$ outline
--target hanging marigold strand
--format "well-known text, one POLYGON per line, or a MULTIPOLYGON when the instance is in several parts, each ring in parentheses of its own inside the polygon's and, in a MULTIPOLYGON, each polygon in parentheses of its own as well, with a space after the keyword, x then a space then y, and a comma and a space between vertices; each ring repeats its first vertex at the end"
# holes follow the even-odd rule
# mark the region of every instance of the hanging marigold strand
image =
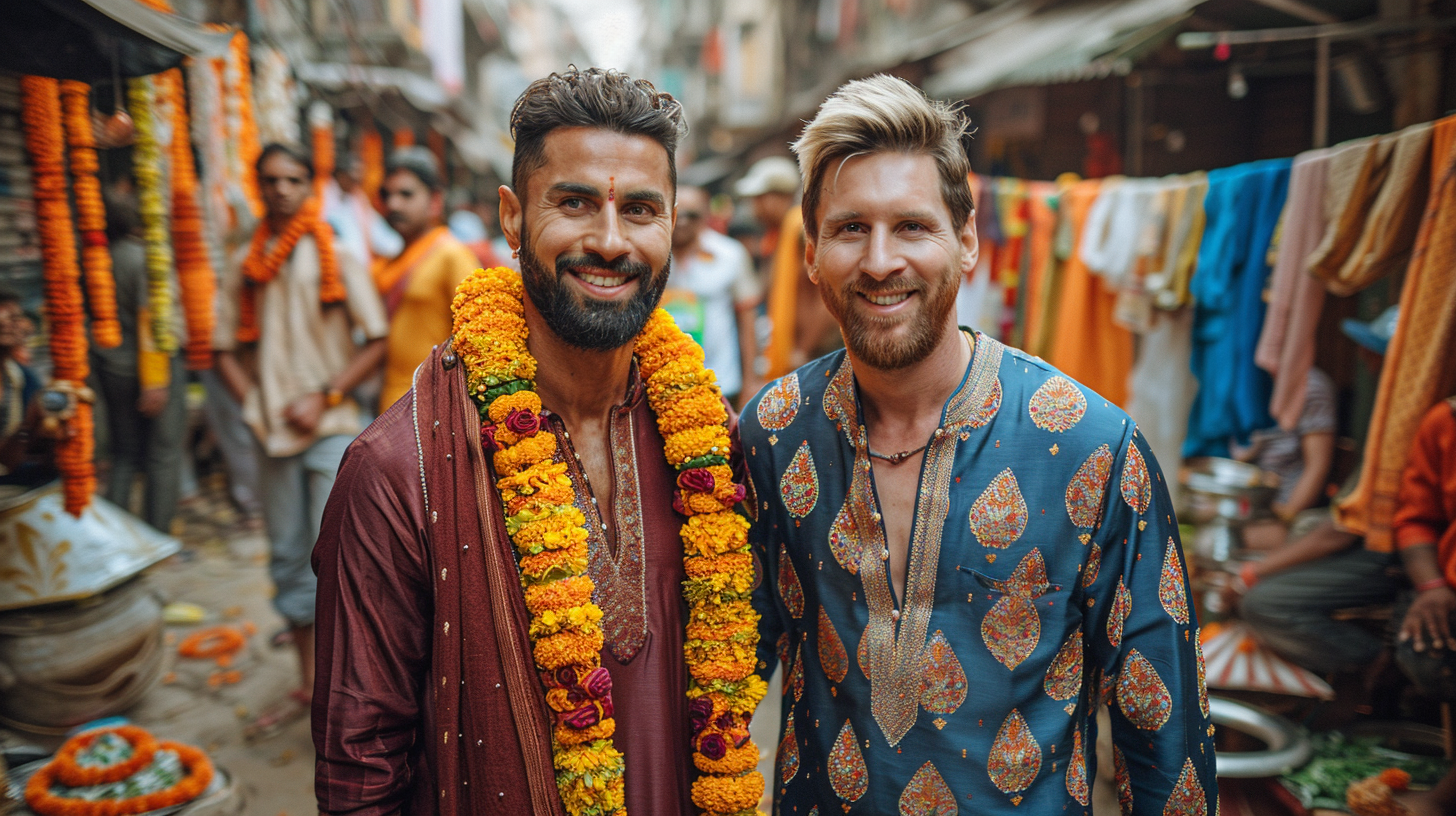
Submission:
POLYGON ((90 113, 90 87, 84 82, 65 80, 59 83, 77 215, 82 247, 81 254, 92 323, 92 334, 100 348, 114 348, 121 342, 109 245, 106 233, 106 215, 97 173, 99 168, 90 113))
POLYGON ((378 208, 378 194, 384 175, 384 146, 382 136, 370 120, 365 125, 359 140, 359 153, 362 171, 362 181, 361 186, 371 202, 378 208))
MULTIPOLYGON (((79 267, 65 173, 64 140, 59 81, 45 77, 27 76, 22 78, 22 116, 27 150, 32 160, 32 182, 43 263, 44 310, 49 334, 54 380, 67 382, 77 389, 83 389, 89 370, 79 267)), ((62 477, 65 509, 78 517, 88 504, 95 487, 92 405, 79 399, 67 435, 57 442, 56 463, 62 477)))
POLYGON ((205 238, 203 213, 196 196, 198 181, 189 136, 190 131, 180 69, 171 69, 163 77, 173 85, 172 194, 172 232, 178 281, 187 331, 186 358, 188 367, 193 370, 207 370, 212 364, 213 303, 215 290, 215 276, 205 238))
POLYGON ((310 111, 309 122, 315 172, 315 195, 322 198, 325 186, 334 173, 336 165, 336 155, 332 117, 332 113, 324 103, 314 103, 323 107, 310 111))
POLYGON ((138 77, 128 80, 129 104, 136 131, 133 155, 133 171, 138 193, 139 210, 142 217, 148 287, 147 301, 153 338, 158 350, 169 353, 176 350, 176 340, 172 331, 171 276, 174 262, 170 233, 167 222, 168 210, 162 184, 162 155, 156 132, 156 115, 162 83, 152 77, 138 77))
POLYGON ((236 168, 245 197, 255 217, 261 217, 264 209, 253 166, 261 152, 261 147, 253 102, 253 87, 248 36, 239 30, 231 39, 226 76, 231 73, 234 82, 224 84, 227 91, 226 106, 229 110, 229 129, 237 140, 236 146, 238 161, 236 168))

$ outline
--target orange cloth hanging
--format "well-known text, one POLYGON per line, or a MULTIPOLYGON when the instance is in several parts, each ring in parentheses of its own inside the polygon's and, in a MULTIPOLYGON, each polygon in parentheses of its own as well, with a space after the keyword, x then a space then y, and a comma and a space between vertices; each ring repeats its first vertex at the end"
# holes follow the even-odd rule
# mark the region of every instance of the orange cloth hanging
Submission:
POLYGON ((793 206, 784 218, 772 264, 767 308, 771 326, 771 334, 765 353, 768 363, 767 378, 771 380, 784 376, 792 370, 792 354, 795 343, 795 337, 799 276, 803 274, 804 232, 801 207, 793 206))
POLYGON ((1132 332, 1115 324, 1112 317, 1117 297, 1116 292, 1104 286, 1102 280, 1088 269, 1080 257, 1081 232, 1089 210, 1100 191, 1101 182, 1095 179, 1077 183, 1063 194, 1061 205, 1077 238, 1073 250, 1062 271, 1056 321, 1051 330, 1048 361, 1074 379, 1092 389, 1114 404, 1121 406, 1127 404, 1128 382, 1134 357, 1134 345, 1132 332))
POLYGON ((1456 365, 1452 364, 1451 350, 1456 347, 1456 117, 1448 117, 1435 124, 1431 140, 1433 177, 1423 217, 1402 290, 1396 331, 1385 355, 1375 407, 1368 430, 1363 464, 1356 488, 1336 508, 1336 521, 1348 530, 1364 535, 1366 548, 1384 552, 1394 549, 1393 523, 1401 477, 1411 445, 1423 415, 1432 405, 1456 391, 1456 365))
POLYGON ((1046 295, 1050 287, 1052 266, 1055 262, 1053 247, 1057 221, 1057 212, 1051 201, 1052 194, 1035 185, 1028 201, 1029 230, 1027 240, 1028 261, 1022 296, 1025 304, 1025 317, 1022 329, 1022 349, 1040 357, 1045 351, 1040 340, 1048 310, 1046 295))

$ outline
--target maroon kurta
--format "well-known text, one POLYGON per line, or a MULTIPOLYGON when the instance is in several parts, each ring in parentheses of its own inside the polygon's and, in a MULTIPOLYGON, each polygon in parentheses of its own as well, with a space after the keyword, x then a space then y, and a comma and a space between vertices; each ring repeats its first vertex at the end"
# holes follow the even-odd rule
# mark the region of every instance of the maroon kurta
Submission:
MULTIPOLYGON (((418 371, 416 386, 350 446, 328 505, 314 559, 319 581, 313 735, 317 753, 316 789, 320 812, 331 814, 561 814, 551 766, 548 710, 530 653, 526 610, 497 492, 479 445, 478 418, 465 392, 464 369, 442 347, 418 371)), ((674 479, 641 382, 634 376, 624 404, 613 409, 610 439, 615 476, 611 504, 601 503, 616 536, 610 544, 598 525, 591 533, 592 568, 608 638, 601 659, 613 677, 617 748, 625 754, 627 809, 638 814, 690 814, 688 731, 685 694, 683 572, 679 515, 670 508, 674 479)), ((570 444, 554 416, 548 423, 569 458, 570 444)), ((598 516, 586 505, 589 523, 598 516)))

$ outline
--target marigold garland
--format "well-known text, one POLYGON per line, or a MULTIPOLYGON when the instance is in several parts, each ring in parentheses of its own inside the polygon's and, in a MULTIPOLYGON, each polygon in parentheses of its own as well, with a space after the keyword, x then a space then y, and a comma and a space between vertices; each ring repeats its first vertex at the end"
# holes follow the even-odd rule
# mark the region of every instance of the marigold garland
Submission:
MULTIPOLYGON (((533 380, 537 365, 527 349, 520 276, 507 268, 477 270, 460 285, 454 297, 454 349, 466 367, 468 389, 480 413, 482 441, 492 459, 512 541, 518 554, 535 658, 555 720, 552 735, 558 789, 570 814, 625 814, 623 758, 610 742, 614 727, 610 677, 600 663, 602 611, 590 600, 594 585, 587 571, 585 518, 573 505, 576 490, 564 466, 553 462, 555 439, 543 422, 533 380)), ((754 770, 759 752, 749 737, 748 721, 767 687, 754 673, 758 618, 749 601, 754 575, 745 521, 731 509, 745 495, 728 468, 727 416, 712 374, 703 368, 703 352, 659 309, 636 338, 636 357, 670 462, 679 473, 673 503, 688 519, 681 529, 687 578, 682 593, 691 606, 685 654, 691 679, 687 695, 694 763, 703 774, 693 785, 692 800, 709 815, 750 813, 763 793, 764 779, 754 770)))
POLYGON ((166 750, 176 754, 187 774, 171 788, 129 798, 92 800, 59 795, 51 791, 56 783, 67 784, 59 778, 67 769, 62 755, 72 757, 104 734, 115 733, 137 746, 138 741, 123 734, 123 730, 146 732, 138 728, 123 726, 80 734, 68 741, 54 759, 35 773, 26 784, 25 796, 28 807, 39 816, 126 816, 145 813, 190 802, 202 794, 211 782, 214 774, 213 765, 204 752, 193 747, 169 741, 155 742, 153 751, 166 750))
POLYGON ((80 81, 66 80, 59 83, 77 215, 77 226, 80 232, 82 264, 90 308, 92 333, 98 345, 104 348, 115 348, 121 341, 109 244, 106 233, 106 215, 97 173, 99 168, 91 119, 90 86, 80 81))
POLYGON ((365 124, 359 138, 358 149, 361 167, 361 187, 371 202, 378 206, 378 194, 384 175, 384 165, 385 159, 383 138, 371 120, 365 124))
POLYGON ((229 175, 239 184, 254 216, 261 217, 264 209, 253 166, 261 152, 261 144, 253 102, 253 88, 249 40, 245 33, 239 31, 232 36, 223 76, 223 86, 226 92, 224 103, 230 144, 235 148, 232 153, 233 165, 229 175))
MULTIPOLYGON (((42 250, 44 306, 53 365, 53 379, 83 390, 89 371, 83 299, 65 168, 60 83, 54 78, 27 76, 22 78, 22 116, 26 145, 32 164, 32 183, 38 231, 42 250)), ((95 488, 93 415, 91 403, 79 399, 69 423, 71 432, 56 443, 56 464, 62 478, 65 510, 78 518, 89 503, 95 488)))
POLYGON ((343 303, 346 293, 338 269, 332 229, 322 217, 320 198, 310 197, 290 220, 269 250, 267 244, 274 234, 268 220, 261 221, 255 230, 248 253, 242 265, 244 280, 239 303, 239 323, 236 335, 238 342, 249 343, 257 342, 259 335, 256 310, 257 288, 273 280, 304 234, 312 235, 316 244, 320 268, 319 288, 320 300, 323 304, 343 303))
POLYGON ((326 102, 316 101, 309 108, 308 119, 315 172, 314 176, 315 188, 315 195, 322 197, 325 186, 333 176, 336 168, 336 150, 334 140, 333 115, 326 102))
POLYGON ((57 753, 52 761, 55 766, 55 780, 71 788, 101 785, 121 781, 133 775, 151 763, 154 758, 158 743, 151 734, 142 728, 123 725, 114 728, 83 733, 67 741, 57 753), (76 763, 76 756, 95 742, 98 738, 107 733, 113 734, 125 740, 132 748, 132 756, 111 765, 98 767, 82 766, 76 763))
POLYGON ((173 303, 171 297, 171 279, 174 261, 166 200, 163 185, 163 156, 158 136, 157 109, 178 103, 166 97, 170 84, 150 76, 128 79, 129 108, 135 124, 136 136, 133 151, 133 173, 136 183, 139 209, 142 220, 148 288, 147 304, 153 341, 158 351, 169 353, 176 350, 176 340, 172 330, 173 303))
POLYGON ((190 130, 181 69, 171 69, 160 76, 158 81, 168 84, 173 103, 171 236, 175 253, 176 272, 187 333, 185 349, 188 368, 195 370, 206 370, 212 366, 212 341, 216 279, 204 230, 204 215, 197 198, 198 178, 189 136, 190 130))

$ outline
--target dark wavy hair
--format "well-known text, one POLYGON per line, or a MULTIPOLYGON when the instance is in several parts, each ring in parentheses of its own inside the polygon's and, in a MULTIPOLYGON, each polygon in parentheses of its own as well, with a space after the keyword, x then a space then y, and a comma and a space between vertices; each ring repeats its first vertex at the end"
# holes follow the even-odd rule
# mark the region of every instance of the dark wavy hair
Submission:
POLYGON ((634 79, 616 70, 570 66, 567 70, 533 82, 518 98, 512 111, 510 123, 514 144, 512 186, 522 198, 527 177, 545 164, 544 143, 547 135, 558 128, 573 127, 603 128, 627 135, 645 136, 662 145, 667 152, 672 185, 676 187, 675 151, 679 140, 686 132, 681 104, 669 94, 658 91, 648 80, 634 79))

